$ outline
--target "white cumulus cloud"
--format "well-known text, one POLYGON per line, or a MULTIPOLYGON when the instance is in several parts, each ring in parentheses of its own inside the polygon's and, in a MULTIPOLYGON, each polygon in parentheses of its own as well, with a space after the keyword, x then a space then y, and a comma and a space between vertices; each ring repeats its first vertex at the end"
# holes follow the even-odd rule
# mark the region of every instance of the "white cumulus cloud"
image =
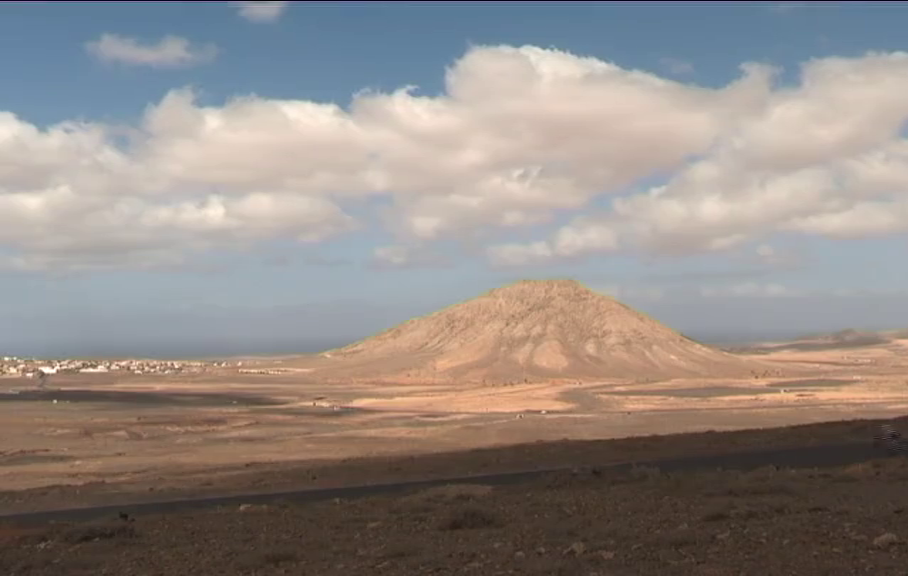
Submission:
POLYGON ((908 231, 908 142, 901 135, 908 113, 908 54, 894 53, 811 60, 803 65, 799 82, 780 87, 772 67, 744 63, 739 77, 719 88, 704 88, 596 59, 538 47, 487 46, 472 48, 445 71, 445 92, 430 97, 409 86, 387 93, 365 91, 356 95, 349 107, 303 100, 244 96, 203 107, 190 89, 175 89, 149 108, 129 131, 100 123, 70 122, 40 128, 10 112, 0 112, 0 265, 37 269, 172 265, 207 250, 244 249, 278 238, 317 243, 362 226, 350 214, 365 214, 363 207, 380 206, 380 220, 395 239, 391 247, 377 248, 372 257, 391 265, 411 265, 438 243, 460 238, 486 244, 489 259, 500 265, 520 265, 622 251, 681 254, 732 249, 774 233, 852 237, 908 231), (576 216, 558 231, 520 243, 506 240, 511 231, 530 239, 537 226, 576 216), (663 184, 635 192, 642 181, 659 177, 663 184))
POLYGON ((290 3, 286 1, 241 1, 230 3, 238 8, 239 14, 242 18, 255 23, 268 23, 277 21, 290 3))
MULTIPOLYGON (((900 135, 908 116, 908 101, 898 96, 908 89, 908 53, 868 54, 859 58, 829 58, 810 61, 803 66, 800 85, 762 91, 757 104, 734 117, 727 117, 708 154, 702 155, 668 179, 667 183, 637 195, 615 198, 612 210, 568 224, 547 244, 553 247, 565 233, 594 238, 606 233, 616 236, 619 247, 668 254, 722 250, 780 231, 848 238, 908 231, 908 142, 900 135)), ((587 243, 588 253, 615 249, 612 245, 601 247, 595 241, 587 243)), ((533 244, 542 253, 538 241, 533 244)))
POLYGON ((171 35, 165 36, 155 43, 143 43, 136 39, 105 32, 98 40, 90 41, 85 46, 87 52, 102 62, 117 63, 133 66, 146 66, 154 68, 183 68, 211 62, 216 58, 218 51, 214 44, 195 45, 185 38, 171 35))

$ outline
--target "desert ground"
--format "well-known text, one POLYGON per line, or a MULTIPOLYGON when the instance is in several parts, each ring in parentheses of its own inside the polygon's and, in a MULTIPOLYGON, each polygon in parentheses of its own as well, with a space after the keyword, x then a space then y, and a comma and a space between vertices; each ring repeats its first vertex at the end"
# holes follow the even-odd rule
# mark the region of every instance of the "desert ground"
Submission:
MULTIPOLYGON (((729 441, 707 434, 673 447, 663 442, 651 450, 643 436, 684 432, 726 431, 828 421, 894 417, 908 413, 908 340, 895 339, 867 346, 803 350, 801 345, 750 351, 774 369, 745 378, 681 378, 644 382, 618 379, 598 382, 571 381, 490 385, 351 383, 321 382, 298 370, 280 371, 286 365, 300 366, 300 358, 247 361, 244 369, 272 371, 258 376, 226 367, 187 377, 80 374, 55 376, 45 391, 21 389, 20 394, 0 394, 3 430, 0 457, 0 514, 117 502, 173 499, 191 496, 274 491, 383 482, 426 477, 459 477, 471 474, 572 465, 574 459, 591 463, 640 459, 712 449, 729 441), (588 441, 634 437, 622 444, 580 443, 565 451, 539 441, 588 441), (442 456, 455 451, 467 456, 442 456), (523 449, 503 449, 518 443, 523 449)), ((740 442, 785 444, 817 441, 816 433, 779 438, 756 438, 740 442)), ((834 429, 829 436, 839 439, 843 431, 834 429)), ((6 379, 0 385, 11 387, 18 381, 6 379)))
POLYGON ((692 471, 675 473, 642 467, 611 475, 594 469, 550 474, 518 486, 448 485, 396 495, 298 505, 286 502, 215 508, 187 513, 104 518, 88 522, 0 527, 0 572, 11 576, 170 575, 380 574, 385 575, 437 574, 642 575, 729 575, 798 574, 803 575, 904 574, 908 557, 905 482, 908 477, 908 458, 892 458, 832 469, 764 468, 747 471, 692 471))
POLYGON ((906 460, 898 458, 824 471, 797 469, 806 462, 784 462, 793 469, 748 471, 615 469, 614 464, 803 447, 836 452, 868 447, 876 418, 905 425, 908 412, 908 339, 904 333, 861 334, 854 331, 727 351, 704 345, 574 281, 525 281, 408 322, 351 346, 312 356, 231 359, 185 373, 58 373, 43 379, 0 378, 0 573, 25 576, 48 574, 550 574, 904 574, 906 460), (232 495, 260 502, 256 495, 436 479, 441 481, 536 470, 510 486, 441 487, 415 493, 317 503, 250 504, 164 514, 153 511, 86 524, 49 524, 33 513, 157 503, 232 495))

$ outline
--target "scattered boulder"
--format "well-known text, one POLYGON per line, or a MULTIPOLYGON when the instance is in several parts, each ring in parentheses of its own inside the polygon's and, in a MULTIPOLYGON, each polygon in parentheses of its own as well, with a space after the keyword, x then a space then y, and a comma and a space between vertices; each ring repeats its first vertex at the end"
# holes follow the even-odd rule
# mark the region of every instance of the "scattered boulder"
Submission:
POLYGON ((873 541, 873 547, 880 549, 886 549, 900 542, 898 536, 891 532, 887 532, 877 537, 873 541))

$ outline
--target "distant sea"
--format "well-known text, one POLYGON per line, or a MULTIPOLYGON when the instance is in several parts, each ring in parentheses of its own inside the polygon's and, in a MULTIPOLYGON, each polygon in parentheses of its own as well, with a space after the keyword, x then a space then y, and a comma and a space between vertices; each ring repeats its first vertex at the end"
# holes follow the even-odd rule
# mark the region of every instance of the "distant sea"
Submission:
MULTIPOLYGON (((0 356, 12 356, 46 358, 135 358, 168 359, 217 358, 240 356, 269 356, 318 353, 343 346, 362 338, 352 337, 345 339, 314 339, 282 337, 278 339, 232 340, 203 340, 188 342, 162 341, 148 342, 70 342, 65 341, 15 344, 0 348, 0 356)), ((687 336, 707 345, 721 347, 744 346, 757 342, 798 338, 800 333, 767 332, 763 333, 704 332, 695 331, 682 331, 687 336)))
POLYGON ((283 341, 219 342, 203 341, 188 343, 158 342, 152 343, 94 343, 60 342, 41 345, 14 346, 4 347, 0 352, 0 356, 10 356, 44 358, 127 358, 172 359, 222 358, 238 356, 269 356, 317 353, 347 345, 355 340, 301 340, 283 341))

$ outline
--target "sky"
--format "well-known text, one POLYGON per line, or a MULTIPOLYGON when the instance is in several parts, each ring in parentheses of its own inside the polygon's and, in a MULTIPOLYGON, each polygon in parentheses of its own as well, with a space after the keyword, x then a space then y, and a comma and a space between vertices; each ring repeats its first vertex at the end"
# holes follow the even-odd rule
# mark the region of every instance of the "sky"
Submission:
POLYGON ((709 341, 767 338, 845 329, 908 328, 908 142, 904 128, 908 115, 908 6, 898 3, 570 3, 342 2, 67 3, 11 2, 0 8, 0 210, 0 355, 180 355, 313 352, 366 336, 407 319, 523 278, 573 277, 693 336, 709 341))

